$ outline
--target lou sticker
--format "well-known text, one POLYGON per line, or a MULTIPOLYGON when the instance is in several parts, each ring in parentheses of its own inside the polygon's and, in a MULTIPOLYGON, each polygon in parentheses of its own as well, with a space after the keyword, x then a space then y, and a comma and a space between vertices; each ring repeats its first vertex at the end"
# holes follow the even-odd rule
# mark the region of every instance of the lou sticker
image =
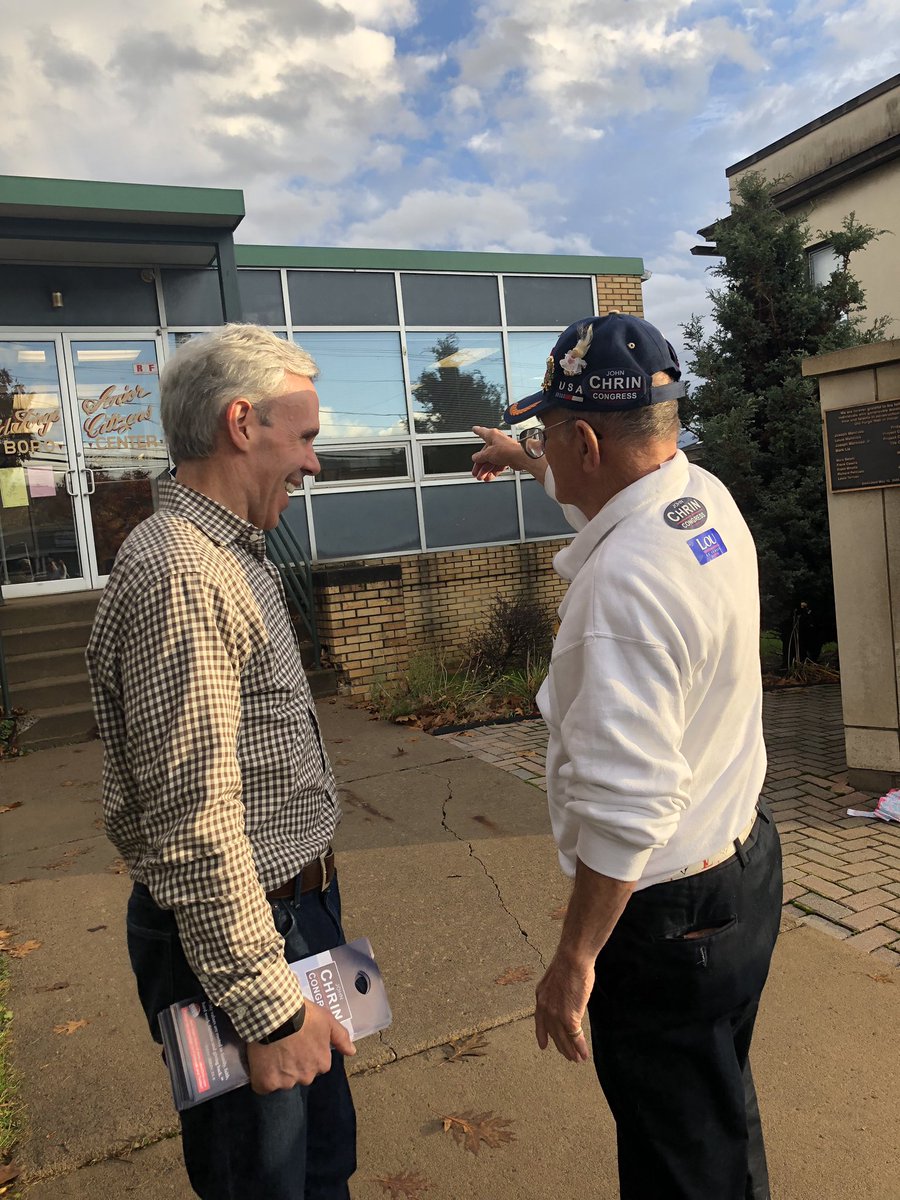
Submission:
POLYGON ((725 554, 727 549, 719 533, 713 528, 688 540, 688 544, 699 563, 703 565, 725 554))
POLYGON ((665 522, 671 527, 683 530, 688 530, 702 527, 708 519, 708 514, 704 505, 694 497, 683 497, 672 501, 667 504, 663 514, 665 522))

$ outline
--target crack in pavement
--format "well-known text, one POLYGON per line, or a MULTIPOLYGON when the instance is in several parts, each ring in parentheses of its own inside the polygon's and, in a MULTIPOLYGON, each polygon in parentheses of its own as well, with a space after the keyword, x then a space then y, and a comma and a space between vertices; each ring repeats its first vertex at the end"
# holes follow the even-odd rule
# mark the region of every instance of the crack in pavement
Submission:
POLYGON ((180 1125, 174 1125, 89 1155, 72 1164, 56 1164, 32 1172, 26 1170, 18 1181, 24 1186, 72 1175, 81 1170, 112 1161, 128 1161, 132 1154, 179 1136, 180 1132, 180 1125))
POLYGON ((391 1062, 373 1064, 351 1072, 351 1079, 360 1079, 379 1072, 390 1066, 429 1054, 437 1049, 442 1049, 466 1037, 476 1034, 485 1034, 524 1022, 533 1020, 534 1010, 529 1008, 529 1011, 483 1025, 467 1031, 455 1034, 421 1047, 400 1054, 388 1045, 388 1047, 395 1056, 391 1062))
POLYGON ((547 969, 547 964, 540 949, 530 938, 528 933, 521 924, 518 918, 509 908, 504 900, 500 887, 497 881, 491 874, 484 862, 475 851, 474 844, 463 838, 447 824, 447 808, 453 797, 453 787, 451 779, 446 779, 447 793, 442 805, 442 815, 441 824, 445 831, 467 847, 471 858, 478 862, 488 880, 493 884, 499 901, 504 911, 515 923, 521 936, 529 947, 537 956, 543 970, 547 969))
POLYGON ((393 767, 383 771, 378 771, 368 774, 348 776, 341 776, 337 781, 339 785, 346 783, 358 782, 417 771, 423 771, 427 772, 429 768, 446 763, 460 761, 460 755, 455 755, 444 759, 401 767, 393 767))

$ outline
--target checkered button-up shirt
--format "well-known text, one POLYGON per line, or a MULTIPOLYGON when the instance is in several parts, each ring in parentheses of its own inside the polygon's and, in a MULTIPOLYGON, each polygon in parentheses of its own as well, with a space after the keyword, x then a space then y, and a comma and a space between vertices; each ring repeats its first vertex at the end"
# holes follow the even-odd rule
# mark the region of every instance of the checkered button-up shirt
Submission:
POLYGON ((252 1041, 281 1026, 304 1003, 298 982, 286 963, 265 892, 284 883, 328 848, 339 816, 334 777, 321 741, 313 703, 288 616, 277 571, 266 559, 264 533, 215 501, 170 479, 160 483, 160 510, 137 527, 122 546, 99 607, 87 652, 95 710, 105 749, 103 796, 106 831, 127 863, 133 879, 145 884, 160 907, 173 910, 187 958, 209 997, 228 1012, 241 1036, 252 1041))

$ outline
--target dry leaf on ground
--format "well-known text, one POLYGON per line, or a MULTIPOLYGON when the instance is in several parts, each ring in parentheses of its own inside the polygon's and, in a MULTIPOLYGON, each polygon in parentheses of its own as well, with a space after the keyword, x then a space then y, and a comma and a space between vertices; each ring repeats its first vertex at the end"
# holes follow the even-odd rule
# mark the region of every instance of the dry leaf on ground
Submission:
POLYGON ((868 977, 874 981, 881 983, 893 983, 894 981, 893 976, 889 973, 879 973, 877 974, 869 974, 868 977))
POLYGON ((16 801, 11 804, 7 805, 0 805, 0 814, 5 813, 22 806, 23 802, 21 801, 16 801))
POLYGON ((465 1038, 450 1042, 445 1053, 445 1062, 452 1062, 459 1061, 466 1057, 476 1057, 486 1055, 488 1042, 482 1033, 475 1033, 465 1038))
POLYGON ((42 941, 32 939, 16 945, 3 947, 6 953, 12 958, 20 959, 25 957, 42 946, 42 941))
POLYGON ((89 1023, 87 1019, 80 1019, 76 1020, 72 1019, 62 1024, 57 1025, 53 1027, 53 1032, 57 1034, 69 1036, 78 1030, 85 1027, 89 1023))
POLYGON ((21 1167, 13 1162, 5 1165, 0 1166, 0 1186, 4 1186, 17 1179, 21 1171, 21 1167))
POLYGON ((58 982, 48 985, 37 987, 33 990, 37 993, 43 993, 67 989, 70 985, 68 981, 58 981, 58 982))
POLYGON ((127 872, 127 867, 123 859, 117 858, 106 868, 107 872, 117 874, 122 874, 127 872))
POLYGON ((417 1172, 407 1172, 402 1174, 373 1177, 373 1181, 379 1184, 391 1200, 419 1200, 423 1192, 430 1190, 431 1185, 429 1180, 417 1172))
POLYGON ((13 886, 34 881, 29 877, 21 878, 9 881, 8 886, 13 886))
POLYGON ((0 948, 4 948, 14 935, 12 930, 6 929, 0 929, 0 948))
POLYGON ((458 1143, 477 1157, 482 1141, 491 1148, 497 1148, 503 1144, 516 1140, 516 1136, 508 1127, 511 1122, 506 1119, 494 1116, 492 1110, 484 1113, 467 1112, 441 1115, 444 1132, 449 1132, 458 1143))
POLYGON ((76 858, 85 853, 87 848, 79 847, 75 847, 65 852, 58 860, 45 865, 43 869, 48 870, 65 870, 72 866, 76 858))
POLYGON ((102 924, 94 927, 88 927, 86 932, 92 933, 108 929, 108 925, 102 924))
POLYGON ((510 967, 494 980, 495 985, 506 986, 516 983, 529 981, 534 978, 534 973, 531 968, 524 966, 510 967))
POLYGON ((551 911, 550 916, 551 920, 563 920, 567 914, 568 904, 564 904, 551 911))

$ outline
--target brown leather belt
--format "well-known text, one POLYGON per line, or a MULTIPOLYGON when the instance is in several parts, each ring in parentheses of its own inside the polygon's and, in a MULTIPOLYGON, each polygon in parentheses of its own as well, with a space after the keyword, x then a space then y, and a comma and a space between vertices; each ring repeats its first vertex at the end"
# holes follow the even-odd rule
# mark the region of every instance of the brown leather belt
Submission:
POLYGON ((298 882, 300 894, 315 890, 326 890, 334 876, 335 870, 335 858, 333 850, 329 849, 326 853, 304 867, 299 874, 279 887, 267 892, 267 900, 291 899, 296 894, 298 882))

